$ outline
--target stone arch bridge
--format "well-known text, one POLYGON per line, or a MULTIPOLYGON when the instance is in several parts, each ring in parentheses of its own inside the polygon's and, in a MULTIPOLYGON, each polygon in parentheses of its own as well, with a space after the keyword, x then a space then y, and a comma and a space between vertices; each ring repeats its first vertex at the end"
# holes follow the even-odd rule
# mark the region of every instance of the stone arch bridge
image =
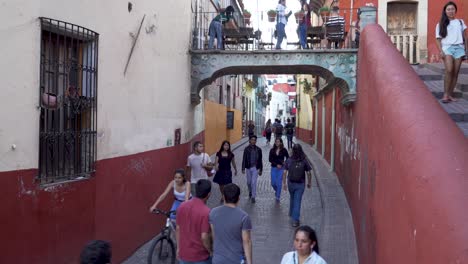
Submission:
POLYGON ((334 50, 284 50, 278 51, 274 50, 240 51, 198 50, 190 51, 191 57, 191 99, 192 103, 196 104, 200 103, 200 92, 202 88, 211 83, 217 78, 224 75, 239 74, 309 74, 322 77, 326 80, 326 84, 320 88, 320 92, 325 92, 330 89, 337 87, 341 89, 342 93, 341 104, 348 105, 356 100, 356 79, 357 49, 336 49, 334 50))

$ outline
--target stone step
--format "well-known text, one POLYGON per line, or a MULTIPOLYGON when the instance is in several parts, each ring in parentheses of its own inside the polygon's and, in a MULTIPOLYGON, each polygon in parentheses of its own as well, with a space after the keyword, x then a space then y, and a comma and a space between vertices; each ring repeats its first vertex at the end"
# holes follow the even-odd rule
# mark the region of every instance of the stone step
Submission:
MULTIPOLYGON (((424 82, 429 89, 432 93, 437 99, 441 99, 443 97, 444 91, 444 81, 438 80, 440 81, 426 81, 424 82)), ((464 97, 464 93, 460 92, 462 91, 455 90, 454 93, 454 97, 456 98, 460 98, 464 97)), ((468 97, 468 94, 465 95, 468 97)))
MULTIPOLYGON (((415 70, 423 81, 430 80, 443 80, 444 70, 444 65, 440 63, 433 63, 431 64, 423 64, 418 66, 418 69, 415 70), (441 77, 436 77, 437 73, 441 77)), ((468 92, 468 64, 463 62, 459 74, 456 88, 464 92, 468 92)))
POLYGON ((443 75, 437 72, 435 72, 422 66, 419 65, 415 66, 412 66, 415 71, 419 76, 421 80, 425 81, 442 80, 443 80, 443 75))
POLYGON ((449 115, 455 122, 468 122, 468 100, 461 98, 456 102, 453 102, 444 104, 439 99, 439 102, 442 107, 449 115))
POLYGON ((455 124, 457 124, 464 134, 466 138, 467 137, 468 139, 468 122, 458 122, 455 124))
MULTIPOLYGON (((442 63, 431 63, 427 64, 422 64, 421 67, 423 67, 438 73, 440 74, 444 74, 445 68, 444 64, 442 63)), ((468 74, 468 64, 466 63, 462 63, 460 71, 460 74, 468 74)))

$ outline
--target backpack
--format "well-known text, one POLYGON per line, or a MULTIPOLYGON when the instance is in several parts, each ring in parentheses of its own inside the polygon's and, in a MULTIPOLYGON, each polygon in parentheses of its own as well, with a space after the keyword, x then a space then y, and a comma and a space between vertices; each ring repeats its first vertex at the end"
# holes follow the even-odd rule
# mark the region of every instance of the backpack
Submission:
POLYGON ((267 132, 265 133, 271 133, 272 131, 271 126, 268 126, 265 131, 267 132))
POLYGON ((306 168, 305 161, 303 160, 297 160, 291 159, 291 163, 289 165, 288 173, 288 177, 291 182, 299 183, 303 183, 305 180, 305 174, 306 168))
POLYGON ((278 124, 275 129, 275 133, 277 134, 281 134, 282 136, 283 132, 283 126, 280 124, 278 124))

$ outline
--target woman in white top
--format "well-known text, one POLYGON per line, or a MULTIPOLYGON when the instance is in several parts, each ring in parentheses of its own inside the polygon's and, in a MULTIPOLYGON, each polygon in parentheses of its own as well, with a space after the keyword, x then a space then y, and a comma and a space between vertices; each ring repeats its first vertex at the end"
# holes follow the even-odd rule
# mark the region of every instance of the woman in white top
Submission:
MULTIPOLYGON (((180 204, 185 201, 189 200, 191 197, 190 187, 191 188, 190 182, 187 181, 185 177, 185 171, 182 169, 177 169, 174 174, 174 179, 168 185, 163 193, 159 197, 156 201, 150 208, 150 213, 156 209, 160 202, 164 200, 172 189, 174 197, 174 201, 170 210, 171 211, 176 211, 180 204)), ((171 214, 171 219, 175 219, 175 214, 171 214)))
POLYGON ((296 229, 295 234, 294 243, 295 251, 289 252, 284 255, 282 259, 281 264, 326 264, 325 260, 319 256, 319 250, 318 243, 315 231, 311 227, 307 226, 301 226, 296 229))
POLYGON ((452 96, 455 87, 457 83, 457 80, 461 64, 463 58, 466 58, 466 50, 468 50, 468 45, 467 41, 464 41, 465 32, 467 28, 463 20, 455 18, 457 11, 457 5, 453 2, 448 2, 444 7, 440 21, 436 27, 436 34, 437 42, 436 42, 445 65, 444 94, 442 100, 443 103, 447 103, 457 101, 452 96))

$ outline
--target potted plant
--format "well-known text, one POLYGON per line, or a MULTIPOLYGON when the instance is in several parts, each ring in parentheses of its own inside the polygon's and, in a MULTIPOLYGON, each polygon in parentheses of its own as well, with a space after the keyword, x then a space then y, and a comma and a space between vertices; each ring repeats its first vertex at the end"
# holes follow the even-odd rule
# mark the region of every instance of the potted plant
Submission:
POLYGON ((326 22, 324 21, 328 20, 328 18, 330 14, 330 8, 328 6, 324 6, 319 9, 320 16, 321 16, 323 21, 326 22))
POLYGON ((271 11, 270 9, 267 13, 269 23, 270 22, 275 22, 277 15, 277 14, 276 10, 271 9, 271 11))
POLYGON ((245 24, 250 24, 251 13, 247 10, 244 10, 243 15, 244 13, 244 20, 245 24))
POLYGON ((293 15, 295 15, 296 21, 297 23, 301 23, 304 18, 304 16, 305 16, 303 11, 301 10, 302 11, 298 11, 293 15))

